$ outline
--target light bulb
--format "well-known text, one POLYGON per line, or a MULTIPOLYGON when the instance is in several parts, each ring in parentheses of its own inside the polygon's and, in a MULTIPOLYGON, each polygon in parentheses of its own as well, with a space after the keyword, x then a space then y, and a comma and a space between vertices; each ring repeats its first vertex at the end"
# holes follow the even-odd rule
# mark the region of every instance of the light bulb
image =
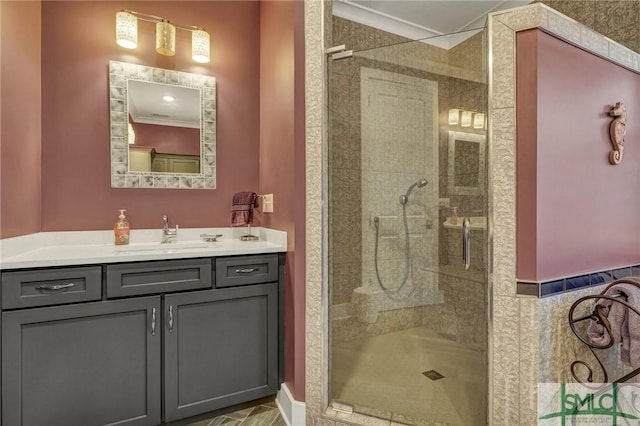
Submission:
POLYGON ((175 26, 168 21, 164 20, 163 21, 156 23, 156 51, 161 54, 167 56, 175 56, 175 26))
POLYGON ((133 15, 125 11, 121 11, 116 14, 116 43, 122 47, 129 49, 133 49, 137 47, 137 18, 133 15))
POLYGON ((450 109, 449 112, 448 124, 451 125, 455 125, 459 124, 459 109, 450 109))
POLYGON ((197 62, 202 63, 208 63, 210 60, 210 36, 206 31, 202 30, 194 30, 192 33, 192 59, 197 62))
POLYGON ((468 111, 463 111, 461 115, 461 121, 460 123, 461 127, 470 127, 472 123, 472 112, 468 111))
POLYGON ((480 129, 484 128, 485 118, 485 114, 483 113, 475 113, 474 115, 473 124, 473 128, 476 129, 480 129))

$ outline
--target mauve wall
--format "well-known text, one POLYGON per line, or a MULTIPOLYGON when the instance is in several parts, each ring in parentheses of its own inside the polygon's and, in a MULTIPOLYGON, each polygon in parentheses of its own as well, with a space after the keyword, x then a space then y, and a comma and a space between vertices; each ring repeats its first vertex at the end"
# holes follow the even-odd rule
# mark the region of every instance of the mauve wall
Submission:
MULTIPOLYGON (((535 31, 536 42, 532 43, 530 34, 518 34, 517 57, 537 56, 537 79, 520 79, 522 70, 518 70, 518 97, 535 94, 537 101, 532 100, 525 111, 519 100, 518 127, 531 128, 532 120, 536 120, 537 138, 524 138, 518 133, 517 150, 527 149, 533 155, 532 147, 524 147, 524 143, 536 143, 537 161, 536 185, 518 185, 518 197, 535 198, 536 238, 518 242, 518 279, 543 280, 640 263, 640 167, 640 150, 636 142, 640 140, 640 76, 539 31, 535 31), (609 126, 612 120, 608 115, 609 108, 618 101, 625 103, 628 114, 626 145, 622 164, 614 166, 609 164, 608 157, 612 148, 609 136, 609 126), (535 90, 524 85, 538 84, 535 90)), ((522 216, 531 217, 531 212, 524 212, 518 207, 518 228, 524 221, 522 216)), ((521 172, 524 159, 518 157, 518 181, 522 178, 521 172)))
POLYGON ((40 27, 41 13, 39 1, 22 2, 2 1, 0 5, 0 45, 2 69, 0 78, 0 238, 4 238, 36 232, 40 231, 41 199, 41 101, 40 64, 41 40, 40 27))
POLYGON ((132 123, 136 137, 135 142, 135 146, 143 146, 155 148, 158 153, 178 154, 187 155, 200 155, 200 133, 199 129, 171 126, 140 123, 132 123))
POLYGON ((125 208, 133 229, 160 228, 162 214, 168 214, 172 225, 178 224, 183 227, 229 226, 229 212, 232 194, 238 191, 259 190, 259 46, 259 3, 255 1, 163 2, 96 2, 92 1, 52 2, 46 1, 42 6, 42 231, 110 229, 117 218, 117 209, 125 208), (215 76, 217 80, 217 188, 213 190, 115 189, 110 188, 108 74, 108 60, 122 61, 215 76), (155 25, 139 20, 139 47, 134 50, 123 49, 114 43, 115 13, 122 8, 165 17, 179 23, 202 26, 210 32, 212 61, 208 64, 196 64, 190 57, 190 32, 176 30, 176 54, 173 58, 156 54, 154 48, 155 25))
POLYGON ((304 87, 304 51, 297 53, 294 48, 304 37, 302 25, 294 28, 294 21, 303 19, 302 2, 285 2, 263 1, 260 5, 261 24, 260 29, 261 60, 260 65, 260 193, 274 193, 274 214, 265 214, 262 223, 266 226, 288 231, 288 249, 286 265, 285 304, 285 382, 296 400, 304 401, 305 359, 304 319, 305 315, 304 237, 305 217, 304 211, 305 183, 304 152, 305 147, 304 132, 295 132, 301 122, 304 128, 304 99, 296 96, 304 87), (298 87, 302 81, 302 89, 298 87))

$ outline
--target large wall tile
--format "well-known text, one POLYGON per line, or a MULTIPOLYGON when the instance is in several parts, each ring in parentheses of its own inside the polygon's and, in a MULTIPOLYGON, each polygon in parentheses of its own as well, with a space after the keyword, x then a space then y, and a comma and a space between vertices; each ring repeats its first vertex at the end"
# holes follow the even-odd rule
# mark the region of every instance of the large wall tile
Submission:
POLYGON ((494 20, 491 27, 492 33, 490 41, 492 60, 493 64, 492 71, 492 92, 489 99, 490 107, 494 109, 515 107, 515 34, 511 29, 501 22, 494 20))
POLYGON ((493 137, 493 147, 491 152, 489 177, 493 190, 493 217, 494 231, 493 235, 494 293, 505 296, 515 296, 515 243, 516 221, 515 214, 515 193, 516 189, 515 172, 515 108, 493 110, 491 125, 493 137))
POLYGON ((492 379, 494 392, 493 397, 493 425, 498 426, 511 426, 519 424, 520 406, 520 362, 519 358, 520 330, 520 311, 519 300, 513 297, 494 296, 493 323, 494 337, 493 342, 492 379))
POLYGON ((513 31, 520 31, 532 28, 547 26, 548 20, 548 15, 549 11, 544 8, 536 7, 534 8, 527 8, 522 10, 510 11, 508 10, 503 13, 497 14, 496 19, 506 25, 513 31))
POLYGON ((527 426, 537 423, 537 408, 536 387, 532 388, 532 384, 538 384, 538 357, 540 352, 539 337, 541 330, 538 325, 540 324, 539 317, 539 299, 532 297, 523 297, 519 299, 520 305, 520 343, 519 347, 520 355, 520 425, 527 426))
POLYGON ((572 19, 567 19, 567 17, 554 11, 550 11, 548 17, 548 29, 554 34, 574 44, 580 44, 580 29, 581 25, 572 19))

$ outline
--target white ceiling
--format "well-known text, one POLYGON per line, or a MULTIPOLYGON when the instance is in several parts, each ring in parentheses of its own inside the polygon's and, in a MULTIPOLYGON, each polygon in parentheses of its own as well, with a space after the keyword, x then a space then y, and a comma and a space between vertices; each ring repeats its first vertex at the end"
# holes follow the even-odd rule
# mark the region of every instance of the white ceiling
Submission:
POLYGON ((501 0, 495 1, 483 0, 333 0, 333 14, 337 16, 415 40, 428 39, 423 41, 445 49, 451 48, 478 32, 469 30, 483 28, 488 13, 525 5, 532 0, 501 0))
POLYGON ((128 80, 128 102, 129 114, 134 122, 141 123, 193 128, 200 128, 200 90, 197 89, 144 81, 128 80), (167 102, 162 99, 166 94, 175 98, 174 102, 167 102))

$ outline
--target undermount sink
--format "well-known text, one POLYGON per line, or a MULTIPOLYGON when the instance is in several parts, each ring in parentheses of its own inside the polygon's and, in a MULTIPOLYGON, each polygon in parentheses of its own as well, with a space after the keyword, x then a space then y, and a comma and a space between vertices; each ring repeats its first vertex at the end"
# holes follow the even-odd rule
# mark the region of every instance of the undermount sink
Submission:
POLYGON ((174 253, 172 252, 206 248, 211 246, 204 242, 177 242, 175 243, 145 243, 133 244, 126 246, 116 247, 114 251, 115 254, 128 254, 140 252, 147 252, 151 251, 155 252, 174 253))

